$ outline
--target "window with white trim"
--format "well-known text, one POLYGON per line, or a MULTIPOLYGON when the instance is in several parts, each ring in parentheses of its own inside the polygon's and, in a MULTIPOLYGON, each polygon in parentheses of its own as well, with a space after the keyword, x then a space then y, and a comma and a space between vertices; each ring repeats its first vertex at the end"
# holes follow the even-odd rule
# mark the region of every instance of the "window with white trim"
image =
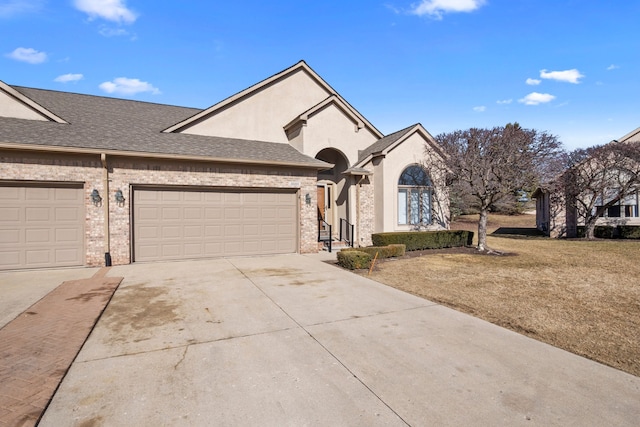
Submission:
POLYGON ((398 225, 426 226, 432 224, 432 185, 430 177, 424 169, 418 165, 413 165, 406 168, 401 175, 398 184, 398 225))
MULTIPOLYGON (((624 217, 627 218, 634 218, 639 216, 639 193, 635 192, 628 195, 623 199, 619 201, 615 204, 609 207, 600 214, 601 217, 616 218, 624 217)), ((596 206, 594 208, 594 213, 603 206, 606 199, 605 197, 599 196, 596 202, 596 206)))

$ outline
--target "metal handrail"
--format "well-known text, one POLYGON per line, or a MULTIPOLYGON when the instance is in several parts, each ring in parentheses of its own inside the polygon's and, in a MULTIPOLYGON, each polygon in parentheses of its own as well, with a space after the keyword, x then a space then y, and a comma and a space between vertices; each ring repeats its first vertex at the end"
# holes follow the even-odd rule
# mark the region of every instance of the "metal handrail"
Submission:
POLYGON ((350 247, 354 246, 353 236, 354 232, 354 225, 350 223, 344 218, 340 218, 340 233, 339 237, 340 241, 345 241, 350 247))
POLYGON ((332 250, 332 226, 322 219, 318 218, 318 242, 328 242, 328 250, 331 254, 332 250), (322 238, 323 229, 324 224, 325 234, 328 230, 327 238, 322 238))

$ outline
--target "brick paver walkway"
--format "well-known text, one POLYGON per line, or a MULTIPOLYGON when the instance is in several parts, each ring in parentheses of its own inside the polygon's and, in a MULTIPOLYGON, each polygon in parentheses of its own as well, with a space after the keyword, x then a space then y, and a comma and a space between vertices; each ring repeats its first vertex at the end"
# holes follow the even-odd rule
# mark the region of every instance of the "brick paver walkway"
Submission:
POLYGON ((35 426, 58 386, 123 278, 105 277, 109 268, 102 268, 92 278, 64 282, 59 286, 11 322, 0 329, 0 426, 35 426))

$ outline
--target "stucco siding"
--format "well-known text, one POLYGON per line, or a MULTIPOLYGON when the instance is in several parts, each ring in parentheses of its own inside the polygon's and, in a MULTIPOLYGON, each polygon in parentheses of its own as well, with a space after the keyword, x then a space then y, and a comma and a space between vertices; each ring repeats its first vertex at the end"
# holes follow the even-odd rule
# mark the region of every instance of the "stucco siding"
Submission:
POLYGON ((47 119, 27 106, 0 90, 0 117, 7 117, 32 120, 47 121, 47 119))
POLYGON ((278 80, 219 110, 200 122, 182 131, 182 133, 284 143, 288 143, 283 127, 294 119, 300 114, 327 98, 330 94, 322 87, 303 69, 298 69, 283 79, 278 80))
POLYGON ((374 143, 378 139, 367 128, 357 129, 357 124, 350 118, 339 108, 332 104, 323 109, 308 119, 307 125, 302 128, 303 137, 302 142, 297 148, 305 154, 314 157, 322 150, 326 148, 333 148, 341 152, 348 160, 348 166, 354 165, 358 159, 358 151, 364 149, 374 143))
POLYGON ((373 232, 383 232, 385 224, 385 214, 387 210, 384 205, 387 203, 395 203, 388 198, 395 198, 397 195, 389 194, 385 199, 385 191, 386 187, 385 182, 385 176, 384 159, 381 157, 377 157, 364 167, 373 169, 373 174, 372 178, 373 184, 374 229, 373 232))
MULTIPOLYGON (((409 225, 398 225, 398 201, 397 197, 398 187, 398 181, 405 168, 413 164, 419 164, 424 166, 429 174, 434 185, 434 196, 431 204, 439 211, 437 215, 442 219, 438 222, 434 216, 433 228, 448 228, 449 217, 448 196, 444 188, 444 180, 438 168, 433 167, 431 159, 437 155, 432 151, 425 153, 425 140, 421 135, 414 133, 388 153, 382 162, 385 178, 382 184, 384 188, 383 193, 385 198, 381 201, 376 200, 376 204, 380 206, 383 212, 382 230, 376 227, 377 231, 407 231, 413 228, 409 225)), ((375 197, 380 197, 377 191, 375 197)))
POLYGON ((572 219, 572 215, 575 215, 575 211, 565 209, 566 203, 565 195, 560 191, 548 190, 540 190, 539 195, 536 199, 536 226, 548 236, 555 238, 562 237, 567 237, 568 232, 575 237, 575 219, 572 219), (571 224, 571 230, 568 230, 568 224, 571 224))
MULTIPOLYGON (((563 237, 574 238, 578 236, 577 227, 584 226, 585 221, 583 217, 578 215, 578 211, 575 200, 573 202, 561 191, 553 191, 546 190, 540 191, 540 195, 536 200, 536 222, 537 228, 544 232, 548 236, 554 238, 559 238, 563 237)), ((621 225, 636 226, 640 226, 640 217, 605 217, 607 216, 596 219, 596 226, 616 226, 621 225)), ((635 205, 639 206, 638 194, 636 194, 635 205)))

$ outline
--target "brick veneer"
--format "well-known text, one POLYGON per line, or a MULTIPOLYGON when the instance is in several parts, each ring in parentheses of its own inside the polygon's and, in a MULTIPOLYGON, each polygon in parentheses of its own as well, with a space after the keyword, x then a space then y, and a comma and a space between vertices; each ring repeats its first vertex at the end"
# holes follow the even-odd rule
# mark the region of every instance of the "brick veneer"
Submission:
POLYGON ((358 205, 357 207, 359 216, 358 233, 359 239, 358 246, 372 246, 372 235, 375 229, 374 189, 373 181, 367 177, 355 185, 358 186, 357 190, 358 194, 357 201, 358 205))
POLYGON ((131 263, 131 220, 130 203, 132 185, 171 185, 228 188, 272 188, 297 190, 299 203, 299 249, 301 253, 317 253, 316 171, 311 169, 260 166, 238 166, 179 160, 159 160, 140 158, 108 157, 109 187, 108 195, 103 186, 103 169, 99 155, 74 155, 15 152, 5 152, 0 155, 0 180, 51 182, 74 182, 83 184, 85 200, 85 240, 86 266, 104 265, 104 209, 91 203, 90 196, 93 189, 97 189, 103 198, 109 198, 110 250, 113 265, 131 263), (119 188, 123 194, 126 201, 120 206, 114 202, 114 194, 119 188), (312 203, 307 204, 304 197, 309 194, 312 203))

